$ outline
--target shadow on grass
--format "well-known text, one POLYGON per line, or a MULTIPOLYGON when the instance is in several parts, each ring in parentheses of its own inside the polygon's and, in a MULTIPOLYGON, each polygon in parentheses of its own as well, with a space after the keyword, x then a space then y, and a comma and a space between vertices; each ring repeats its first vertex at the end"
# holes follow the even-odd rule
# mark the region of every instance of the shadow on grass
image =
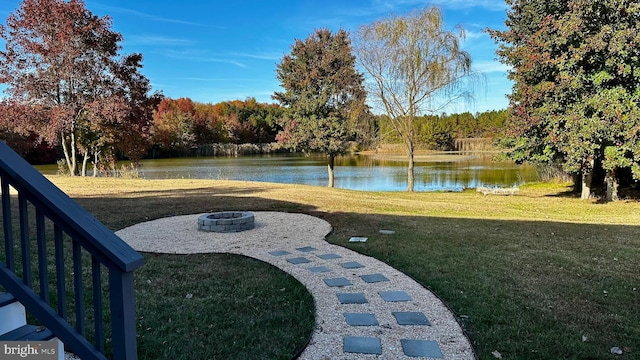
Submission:
POLYGON ((556 359, 560 358, 599 359, 610 357, 609 349, 614 346, 624 347, 628 353, 638 354, 640 333, 640 295, 637 290, 640 286, 640 228, 632 226, 606 226, 544 222, 509 221, 347 214, 331 214, 328 220, 342 224, 342 228, 331 235, 328 241, 377 258, 406 273, 431 289, 453 309, 469 334, 475 348, 481 358, 493 358, 492 352, 497 351, 509 358, 556 359), (369 238, 367 244, 348 243, 349 236, 365 236, 369 238), (396 230, 394 235, 380 235, 378 229, 396 230), (356 227, 348 224, 368 224, 356 227))
POLYGON ((322 218, 331 223, 333 230, 328 241, 374 257, 406 273, 431 289, 453 309, 468 333, 481 359, 492 359, 494 350, 509 358, 556 359, 560 358, 599 359, 614 357, 609 352, 610 347, 619 346, 631 357, 640 354, 640 294, 640 226, 591 225, 555 222, 487 220, 320 211, 314 206, 259 197, 262 190, 258 188, 231 193, 227 190, 203 189, 140 192, 133 198, 76 198, 78 202, 113 229, 160 217, 220 210, 282 211, 305 213, 322 218), (347 243, 350 236, 367 236, 369 241, 363 244, 347 243), (382 235, 378 233, 381 228, 397 231, 392 235, 382 235))
MULTIPOLYGON (((640 200, 640 190, 629 187, 619 189, 618 196, 621 201, 636 201, 640 200)), ((560 191, 556 193, 545 196, 552 197, 563 198, 576 199, 580 199, 581 194, 573 189, 572 188, 565 191, 560 191)), ((605 204, 611 202, 606 200, 606 189, 602 188, 597 188, 594 192, 596 199, 596 203, 601 204, 605 204)))
POLYGON ((134 224, 163 217, 183 215, 207 212, 226 211, 276 211, 305 213, 313 215, 318 213, 315 207, 298 203, 267 199, 258 197, 262 191, 259 187, 247 190, 225 189, 217 189, 213 187, 179 190, 166 190, 132 191, 121 197, 73 197, 79 204, 89 211, 108 227, 115 231, 134 224))
POLYGON ((138 326, 138 356, 144 359, 254 359, 262 358, 289 360, 303 349, 310 338, 314 324, 314 313, 313 298, 306 288, 293 277, 262 261, 235 254, 202 254, 182 255, 145 253, 146 264, 135 273, 138 326))

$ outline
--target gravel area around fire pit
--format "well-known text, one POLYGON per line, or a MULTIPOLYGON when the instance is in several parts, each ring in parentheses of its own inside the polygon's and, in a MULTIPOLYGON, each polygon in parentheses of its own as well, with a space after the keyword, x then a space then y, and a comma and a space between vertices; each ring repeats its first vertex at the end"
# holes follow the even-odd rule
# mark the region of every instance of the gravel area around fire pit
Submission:
POLYGON ((163 218, 135 225, 115 232, 137 251, 181 254, 218 252, 242 254, 270 263, 290 274, 306 286, 314 297, 316 309, 316 325, 309 344, 299 359, 412 359, 416 356, 447 359, 475 359, 472 347, 452 313, 434 294, 401 272, 378 260, 326 242, 325 237, 331 232, 331 226, 325 221, 309 215, 273 212, 254 212, 255 224, 253 229, 235 233, 221 233, 198 231, 197 220, 200 214, 163 218))

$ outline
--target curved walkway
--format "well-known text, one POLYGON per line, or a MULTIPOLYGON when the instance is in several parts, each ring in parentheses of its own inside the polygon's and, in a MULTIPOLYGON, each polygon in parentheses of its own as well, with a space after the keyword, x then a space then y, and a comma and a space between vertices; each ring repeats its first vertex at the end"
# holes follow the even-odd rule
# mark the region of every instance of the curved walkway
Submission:
POLYGON ((443 303, 429 291, 399 271, 378 260, 326 242, 325 237, 331 232, 331 226, 325 221, 309 215, 273 212, 255 212, 255 229, 234 233, 218 233, 197 231, 197 215, 190 215, 164 218, 138 224, 115 232, 137 251, 180 254, 201 253, 236 253, 259 259, 286 271, 306 286, 314 298, 316 309, 316 325, 309 344, 299 359, 411 359, 415 358, 474 359, 473 349, 453 315, 443 303))

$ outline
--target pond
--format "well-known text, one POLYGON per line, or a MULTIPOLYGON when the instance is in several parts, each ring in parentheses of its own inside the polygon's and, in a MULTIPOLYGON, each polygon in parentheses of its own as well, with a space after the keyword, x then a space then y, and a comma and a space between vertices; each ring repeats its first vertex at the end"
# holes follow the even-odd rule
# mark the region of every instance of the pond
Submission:
MULTIPOLYGON (((179 158, 143 160, 140 172, 140 176, 146 179, 160 179, 181 178, 238 180, 326 186, 328 182, 326 158, 323 154, 313 154, 308 156, 301 154, 271 154, 234 157, 213 157, 179 158)), ((439 155, 429 161, 418 161, 415 165, 415 191, 461 191, 467 188, 488 187, 512 187, 537 180, 537 173, 533 167, 509 162, 493 162, 491 156, 484 156, 452 154, 450 155, 439 155)), ((366 155, 349 155, 336 158, 335 175, 335 187, 354 190, 377 191, 405 191, 407 187, 407 163, 399 159, 385 160, 366 155)), ((42 172, 50 174, 55 173, 54 167, 38 167, 42 172)))

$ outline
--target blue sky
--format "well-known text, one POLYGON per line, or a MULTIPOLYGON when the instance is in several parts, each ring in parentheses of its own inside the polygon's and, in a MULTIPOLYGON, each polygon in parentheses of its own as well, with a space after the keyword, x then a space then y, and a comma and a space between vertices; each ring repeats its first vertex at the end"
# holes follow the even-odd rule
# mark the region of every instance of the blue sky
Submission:
MULTIPOLYGON (((88 9, 98 15, 109 15, 113 22, 112 28, 124 36, 122 53, 140 52, 144 55, 143 74, 149 78, 155 90, 161 90, 165 96, 174 98, 187 97, 199 102, 212 103, 254 97, 260 102, 272 103, 271 95, 280 89, 275 70, 283 55, 288 54, 295 39, 305 39, 318 28, 328 28, 333 31, 342 28, 354 34, 360 26, 391 14, 404 14, 423 6, 436 5, 441 8, 448 29, 460 24, 468 31, 464 47, 471 54, 475 70, 483 73, 484 81, 478 88, 472 103, 460 103, 448 112, 474 112, 506 108, 508 102, 504 96, 511 92, 511 83, 507 78, 507 68, 496 60, 496 45, 482 29, 488 28, 503 29, 506 6, 503 0, 350 0, 286 0, 270 1, 248 0, 207 1, 203 0, 85 0, 88 9)), ((3 0, 0 4, 0 16, 3 24, 8 14, 19 6, 20 0, 3 0)))

